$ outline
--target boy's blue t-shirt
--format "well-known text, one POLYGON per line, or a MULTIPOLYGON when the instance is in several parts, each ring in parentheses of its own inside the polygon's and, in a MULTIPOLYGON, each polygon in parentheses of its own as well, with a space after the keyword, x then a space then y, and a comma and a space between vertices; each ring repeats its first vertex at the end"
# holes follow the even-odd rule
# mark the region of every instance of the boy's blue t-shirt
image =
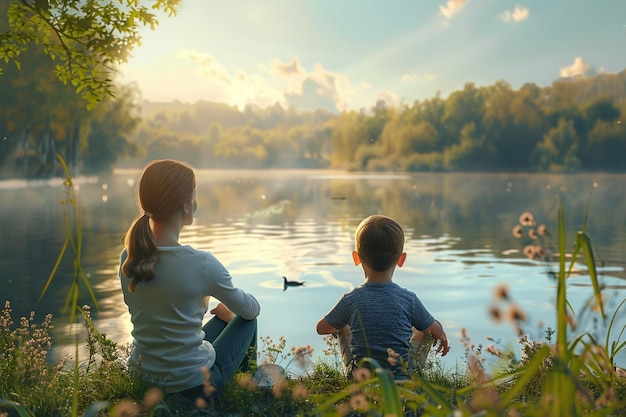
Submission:
POLYGON ((402 373, 402 363, 406 365, 409 359, 410 339, 412 335, 412 326, 421 331, 427 329, 435 320, 419 299, 415 293, 400 286, 393 282, 364 284, 355 288, 344 295, 325 317, 328 323, 336 329, 342 329, 345 325, 349 325, 352 331, 351 352, 357 363, 363 358, 370 357, 374 359, 397 375, 402 373), (403 358, 397 366, 392 366, 387 360, 389 347, 403 358))

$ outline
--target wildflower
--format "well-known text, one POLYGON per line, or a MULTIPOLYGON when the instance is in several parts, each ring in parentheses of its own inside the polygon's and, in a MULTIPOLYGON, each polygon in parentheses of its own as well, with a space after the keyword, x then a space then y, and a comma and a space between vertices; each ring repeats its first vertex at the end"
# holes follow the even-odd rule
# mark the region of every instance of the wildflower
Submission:
POLYGON ((371 376, 371 371, 367 368, 361 367, 357 367, 353 372, 354 379, 358 382, 363 382, 369 380, 371 376))
POLYGON ((281 398, 283 394, 287 387, 287 382, 285 378, 281 376, 274 380, 274 384, 272 387, 272 394, 273 394, 275 398, 281 398))
POLYGON ((148 390, 145 394, 143 400, 143 404, 146 409, 150 409, 161 401, 163 396, 162 392, 159 388, 153 387, 148 390))
POLYGON ((204 375, 203 388, 204 393, 207 397, 211 395, 216 389, 215 388, 212 384, 210 380, 210 373, 207 367, 203 366, 201 369, 202 374, 204 375))
POLYGON ((361 411, 366 411, 369 407, 369 403, 368 405, 367 399, 363 393, 358 393, 360 394, 353 395, 350 399, 350 404, 354 410, 361 411))
POLYGON ((532 213, 528 212, 523 212, 519 219, 519 223, 523 226, 535 226, 535 221, 533 216, 532 213))
POLYGON ((501 312, 499 308, 495 306, 492 306, 489 311, 489 313, 493 320, 497 322, 501 320, 501 312))
POLYGON ((114 407, 113 412, 113 416, 118 417, 134 417, 138 415, 140 410, 137 404, 132 401, 128 399, 121 399, 114 407))
POLYGON ((253 377, 249 374, 248 373, 244 373, 242 374, 238 374, 236 379, 238 384, 238 385, 251 392, 255 390, 256 388, 253 377))
POLYGON ((500 357, 502 356, 502 352, 497 349, 494 345, 490 345, 485 348, 485 350, 486 352, 498 357, 500 357))
POLYGON ((387 361, 393 366, 397 366, 398 364, 398 359, 400 358, 400 354, 396 353, 393 349, 389 348, 387 350, 388 356, 387 361))
POLYGON ((499 284, 501 285, 496 286, 494 290, 494 298, 497 300, 506 300, 509 298, 507 285, 503 284, 499 284))
POLYGON ((208 408, 208 404, 207 403, 202 397, 198 397, 195 401, 195 406, 200 409, 204 409, 208 408))
POLYGON ((306 400, 308 397, 308 392, 306 387, 302 384, 297 384, 294 388, 292 394, 292 398, 295 400, 306 400))
POLYGON ((537 233, 541 236, 548 235, 548 230, 545 224, 540 224, 537 229, 537 233))
POLYGON ((306 366, 307 359, 313 354, 314 350, 312 346, 310 345, 304 347, 292 347, 292 353, 293 357, 291 361, 295 361, 299 365, 302 367, 306 366))
POLYGON ((522 238, 523 236, 523 229, 521 225, 516 225, 513 229, 513 231, 512 232, 514 237, 518 238, 522 238))
POLYGON ((345 402, 344 402, 337 404, 336 409, 337 407, 337 414, 342 417, 347 415, 352 411, 349 404, 345 402))
POLYGON ((522 321, 526 320, 526 315, 524 311, 519 308, 516 304, 511 304, 509 309, 507 313, 509 320, 514 321, 522 321))
POLYGON ((538 245, 535 245, 534 248, 535 256, 538 258, 544 258, 545 256, 545 252, 542 246, 538 245))
POLYGON ((536 240, 538 238, 538 234, 537 233, 534 229, 530 229, 528 232, 528 235, 531 239, 536 240))
POLYGON ((525 245, 523 252, 525 256, 529 259, 534 259, 535 255, 535 246, 531 245, 527 245, 526 247, 525 245))

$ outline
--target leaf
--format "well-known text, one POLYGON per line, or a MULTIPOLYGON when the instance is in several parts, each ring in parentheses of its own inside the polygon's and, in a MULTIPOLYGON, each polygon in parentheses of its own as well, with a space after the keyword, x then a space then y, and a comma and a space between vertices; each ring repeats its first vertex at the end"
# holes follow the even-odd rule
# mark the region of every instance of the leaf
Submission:
POLYGON ((34 415, 18 403, 0 398, 0 405, 12 408, 17 413, 19 417, 33 417, 34 415))
POLYGON ((38 306, 40 301, 41 301, 58 269, 58 268, 67 248, 70 239, 67 236, 66 238, 52 270, 46 282, 38 300, 35 306, 38 306))
POLYGON ((533 356, 529 363, 519 372, 514 375, 519 376, 514 386, 503 395, 503 404, 509 404, 519 395, 524 391, 532 379, 540 370, 543 365, 544 360, 549 356, 550 350, 549 346, 543 345, 533 356))

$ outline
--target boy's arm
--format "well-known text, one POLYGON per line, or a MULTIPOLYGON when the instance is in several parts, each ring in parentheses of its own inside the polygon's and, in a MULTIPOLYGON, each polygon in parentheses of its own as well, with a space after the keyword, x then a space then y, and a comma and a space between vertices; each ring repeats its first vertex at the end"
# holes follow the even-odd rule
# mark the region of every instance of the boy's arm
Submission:
POLYGON ((435 340, 433 345, 440 341, 440 344, 436 351, 443 356, 447 354, 450 348, 448 342, 448 340, 442 325, 438 320, 434 320, 434 322, 428 328, 423 331, 426 333, 430 333, 435 340))
POLYGON ((318 321, 316 328, 317 332, 317 333, 321 335, 328 334, 336 334, 340 332, 340 330, 335 328, 329 324, 327 320, 323 318, 318 321))

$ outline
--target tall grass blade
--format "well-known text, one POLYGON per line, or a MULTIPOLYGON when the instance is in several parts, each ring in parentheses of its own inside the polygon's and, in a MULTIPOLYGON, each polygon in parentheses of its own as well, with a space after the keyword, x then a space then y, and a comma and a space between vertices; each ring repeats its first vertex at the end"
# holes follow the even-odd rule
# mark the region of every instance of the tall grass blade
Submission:
POLYGON ((515 375, 519 377, 513 387, 507 391, 503 398, 503 404, 509 404, 518 396, 520 396, 530 383, 533 378, 539 373, 543 366, 544 362, 550 353, 550 346, 545 345, 536 352, 529 363, 519 372, 515 375))
POLYGON ((46 282, 37 302, 35 308, 38 306, 46 292, 52 280, 55 275, 62 260, 68 245, 69 241, 69 237, 66 238, 59 254, 52 270, 46 282))
POLYGON ((603 304, 601 291, 598 278, 597 271, 590 238, 585 231, 579 231, 576 236, 576 248, 581 247, 583 252, 591 281, 593 286, 596 303, 599 307, 603 319, 605 319, 606 315, 603 304))
POLYGON ((564 217, 564 210, 562 200, 559 204, 558 215, 558 230, 559 268, 557 290, 557 342, 559 351, 565 354, 567 347, 567 310, 566 287, 566 274, 565 270, 566 254, 565 222, 564 217))
POLYGON ((414 380, 418 381, 420 385, 432 399, 446 411, 450 413, 454 412, 454 407, 448 401, 439 391, 441 391, 427 381, 418 374, 413 375, 414 380))
POLYGON ((6 407, 7 408, 11 408, 17 413, 19 417, 31 417, 35 416, 21 405, 12 401, 7 400, 0 398, 0 406, 6 407))
POLYGON ((379 378, 381 387, 383 392, 383 411, 385 416, 390 416, 394 415, 400 417, 403 415, 403 410, 399 394, 397 390, 396 383, 391 372, 383 368, 375 359, 367 358, 366 361, 372 363, 376 376, 379 378))
POLYGON ((78 404, 79 380, 79 346, 78 335, 76 336, 75 351, 75 355, 73 371, 73 383, 72 402, 71 413, 72 417, 78 417, 78 404))
POLYGON ((609 350, 609 345, 611 333, 614 326, 617 315, 626 302, 626 297, 620 303, 615 310, 613 314, 609 323, 608 329, 605 341, 605 350, 609 353, 609 357, 612 363, 614 362, 614 357, 626 348, 626 341, 619 343, 626 329, 626 325, 622 327, 622 328, 617 338, 612 343, 609 350))

